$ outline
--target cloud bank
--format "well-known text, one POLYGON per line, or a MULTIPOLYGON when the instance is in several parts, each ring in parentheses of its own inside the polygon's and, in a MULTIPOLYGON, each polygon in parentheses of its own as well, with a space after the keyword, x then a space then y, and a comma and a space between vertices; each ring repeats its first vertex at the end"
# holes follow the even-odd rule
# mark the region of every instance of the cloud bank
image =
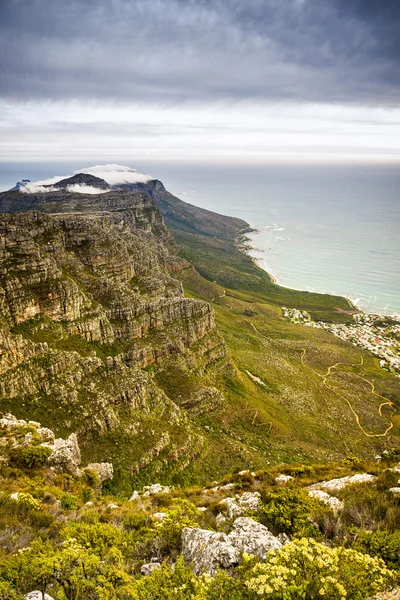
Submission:
POLYGON ((12 0, 0 3, 0 74, 3 98, 24 99, 30 98, 49 99, 84 98, 171 103, 256 99, 265 101, 354 102, 394 105, 399 99, 400 73, 400 3, 395 0, 288 0, 79 0, 12 0))
MULTIPOLYGON (((135 183, 145 183, 153 179, 152 176, 139 173, 133 168, 116 164, 107 164, 103 165, 97 165, 73 171, 71 175, 55 176, 47 179, 34 182, 29 182, 19 189, 23 193, 46 193, 59 191, 59 188, 53 186, 53 184, 79 173, 85 173, 94 175, 105 180, 111 186, 122 184, 135 183)), ((90 194, 100 194, 107 193, 108 190, 80 184, 69 185, 65 188, 68 192, 90 194)))

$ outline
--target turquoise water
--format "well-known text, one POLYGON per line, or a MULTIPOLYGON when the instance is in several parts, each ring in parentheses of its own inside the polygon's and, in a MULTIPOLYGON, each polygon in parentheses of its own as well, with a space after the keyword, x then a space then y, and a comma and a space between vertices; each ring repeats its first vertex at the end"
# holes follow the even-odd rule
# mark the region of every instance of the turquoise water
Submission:
MULTIPOLYGON (((167 189, 187 202, 222 213, 240 217, 260 231, 251 236, 253 245, 259 250, 253 253, 261 266, 274 275, 282 285, 301 289, 345 295, 357 302, 364 310, 389 314, 400 312, 400 166, 388 165, 305 165, 173 164, 140 161, 133 165, 140 171, 151 174, 163 181, 167 189)), ((36 179, 57 174, 68 174, 81 164, 33 165, 3 165, 0 171, 0 189, 6 189, 22 178, 36 179)), ((133 164, 128 160, 121 160, 121 164, 133 164)))

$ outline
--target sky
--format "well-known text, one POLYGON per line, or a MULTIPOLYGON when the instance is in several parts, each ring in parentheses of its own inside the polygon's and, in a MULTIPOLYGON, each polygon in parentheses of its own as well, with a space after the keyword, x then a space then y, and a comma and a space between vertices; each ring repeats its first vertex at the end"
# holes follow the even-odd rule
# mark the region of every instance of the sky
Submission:
POLYGON ((170 161, 227 160, 400 161, 400 0, 0 0, 0 161, 115 160, 133 161, 142 158, 170 161))

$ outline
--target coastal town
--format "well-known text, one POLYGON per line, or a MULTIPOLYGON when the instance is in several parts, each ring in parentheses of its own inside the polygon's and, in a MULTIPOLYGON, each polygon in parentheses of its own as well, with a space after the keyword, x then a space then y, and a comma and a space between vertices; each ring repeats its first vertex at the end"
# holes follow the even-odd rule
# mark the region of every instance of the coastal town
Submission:
POLYGON ((308 311, 282 307, 283 316, 291 321, 305 326, 323 329, 333 334, 341 339, 368 350, 379 359, 379 366, 400 376, 400 315, 388 316, 375 314, 359 313, 353 315, 353 323, 347 324, 337 324, 320 321, 313 321, 308 311))

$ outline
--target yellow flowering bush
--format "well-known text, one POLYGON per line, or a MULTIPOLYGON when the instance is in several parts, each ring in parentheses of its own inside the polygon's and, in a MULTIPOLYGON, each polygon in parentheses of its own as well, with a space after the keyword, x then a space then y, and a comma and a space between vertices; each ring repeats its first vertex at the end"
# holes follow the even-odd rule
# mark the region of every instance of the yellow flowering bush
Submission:
POLYGON ((18 496, 16 500, 20 505, 29 510, 31 510, 40 511, 42 507, 40 502, 36 499, 30 494, 21 492, 18 496))
POLYGON ((312 539, 304 538, 291 542, 279 550, 274 550, 268 553, 265 563, 256 564, 249 570, 246 582, 246 587, 262 598, 274 600, 315 600, 319 599, 336 600, 361 600, 382 589, 393 580, 393 573, 387 568, 382 560, 351 550, 340 548, 330 548, 312 539))

